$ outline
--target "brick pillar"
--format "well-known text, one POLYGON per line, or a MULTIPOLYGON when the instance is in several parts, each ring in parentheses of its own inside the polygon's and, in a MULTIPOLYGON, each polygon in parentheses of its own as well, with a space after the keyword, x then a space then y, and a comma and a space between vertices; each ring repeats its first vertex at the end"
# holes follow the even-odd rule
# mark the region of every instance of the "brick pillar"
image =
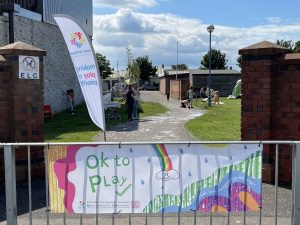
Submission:
MULTIPOLYGON (((264 41, 239 50, 239 54, 242 55, 242 97, 241 108, 242 106, 241 137, 242 140, 280 140, 273 136, 274 131, 273 129, 274 123, 272 119, 275 108, 273 107, 276 100, 275 97, 274 92, 279 90, 274 89, 278 74, 277 67, 284 58, 286 53, 290 52, 290 50, 266 41, 264 41)), ((270 182, 273 180, 274 146, 264 146, 264 170, 263 179, 270 182)))
MULTIPOLYGON (((284 59, 273 69, 277 71, 278 75, 274 87, 274 91, 273 93, 274 97, 272 115, 272 135, 273 139, 282 140, 300 140, 300 97, 299 93, 300 87, 300 53, 293 53, 291 54, 286 54, 284 59)), ((279 180, 286 182, 290 182, 292 178, 292 146, 288 145, 282 145, 280 149, 279 162, 279 180)))
MULTIPOLYGON (((0 121, 0 125, 5 128, 0 130, 0 142, 44 142, 44 134, 43 130, 44 124, 43 101, 43 60, 42 56, 46 55, 46 52, 33 46, 21 42, 17 42, 12 44, 4 46, 0 48, 0 121), (39 59, 39 79, 32 79, 35 69, 38 66, 36 62, 31 62, 36 57, 39 59), (21 60, 20 56, 28 56, 28 67, 24 67, 26 60, 21 60), (25 74, 20 74, 19 67, 25 74)), ((16 164, 21 165, 26 164, 27 156, 27 151, 16 150, 16 164)), ((32 158, 36 161, 42 161, 43 155, 43 149, 39 148, 32 150, 32 158)), ((20 169, 21 174, 25 172, 23 169, 20 169)), ((22 180, 23 175, 19 174, 22 180)))

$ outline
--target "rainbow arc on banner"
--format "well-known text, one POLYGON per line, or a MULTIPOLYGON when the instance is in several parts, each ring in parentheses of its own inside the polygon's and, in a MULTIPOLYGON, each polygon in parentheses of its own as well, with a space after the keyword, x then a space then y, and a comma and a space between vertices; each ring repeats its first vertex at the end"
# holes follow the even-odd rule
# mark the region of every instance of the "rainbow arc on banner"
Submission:
POLYGON ((173 169, 172 163, 165 147, 163 144, 154 144, 156 145, 152 145, 156 153, 159 158, 161 165, 163 171, 169 171, 173 169))

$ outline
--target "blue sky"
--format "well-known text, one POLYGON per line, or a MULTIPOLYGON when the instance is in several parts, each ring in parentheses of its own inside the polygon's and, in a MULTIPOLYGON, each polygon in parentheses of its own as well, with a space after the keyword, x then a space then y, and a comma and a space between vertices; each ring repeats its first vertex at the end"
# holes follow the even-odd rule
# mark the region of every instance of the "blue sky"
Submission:
POLYGON ((296 41, 300 40, 300 16, 299 9, 300 3, 295 0, 278 1, 260 0, 242 1, 234 0, 218 1, 208 0, 105 0, 93 0, 94 6, 94 46, 96 51, 106 55, 112 67, 124 69, 127 63, 126 47, 130 47, 134 57, 148 55, 155 66, 163 64, 168 68, 177 62, 177 53, 176 42, 179 41, 178 56, 178 63, 185 63, 191 68, 198 68, 203 55, 208 51, 209 36, 205 28, 212 23, 216 29, 212 35, 212 47, 220 50, 225 53, 228 60, 227 65, 236 68, 236 61, 238 49, 251 45, 264 40, 275 42, 282 39, 296 41))

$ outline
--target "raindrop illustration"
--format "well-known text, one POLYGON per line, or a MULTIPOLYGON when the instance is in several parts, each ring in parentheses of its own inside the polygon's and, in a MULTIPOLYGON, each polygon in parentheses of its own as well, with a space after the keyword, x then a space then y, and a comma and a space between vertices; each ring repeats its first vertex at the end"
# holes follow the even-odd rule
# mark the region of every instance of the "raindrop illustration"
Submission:
POLYGON ((147 161, 148 161, 149 164, 151 161, 150 156, 147 161))
POLYGON ((145 183, 143 179, 141 181, 142 186, 143 184, 144 186, 144 182, 145 183))
POLYGON ((192 175, 190 171, 188 174, 188 176, 190 176, 191 178, 192 175))
POLYGON ((246 151, 247 149, 247 145, 245 143, 244 148, 246 151))
POLYGON ((133 151, 131 147, 129 151, 132 153, 133 151))
POLYGON ((232 156, 229 156, 229 159, 232 160, 232 156))
POLYGON ((205 163, 208 163, 208 159, 206 157, 205 159, 205 163))
POLYGON ((180 148, 180 153, 183 154, 183 149, 180 148))

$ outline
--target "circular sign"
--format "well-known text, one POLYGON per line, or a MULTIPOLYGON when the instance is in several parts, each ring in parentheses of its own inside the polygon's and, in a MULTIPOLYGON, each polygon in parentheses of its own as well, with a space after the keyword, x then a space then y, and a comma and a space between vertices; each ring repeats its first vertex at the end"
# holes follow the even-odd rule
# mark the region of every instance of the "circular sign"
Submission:
POLYGON ((36 65, 35 60, 31 57, 25 57, 23 60, 23 67, 25 71, 31 71, 35 70, 36 65))

